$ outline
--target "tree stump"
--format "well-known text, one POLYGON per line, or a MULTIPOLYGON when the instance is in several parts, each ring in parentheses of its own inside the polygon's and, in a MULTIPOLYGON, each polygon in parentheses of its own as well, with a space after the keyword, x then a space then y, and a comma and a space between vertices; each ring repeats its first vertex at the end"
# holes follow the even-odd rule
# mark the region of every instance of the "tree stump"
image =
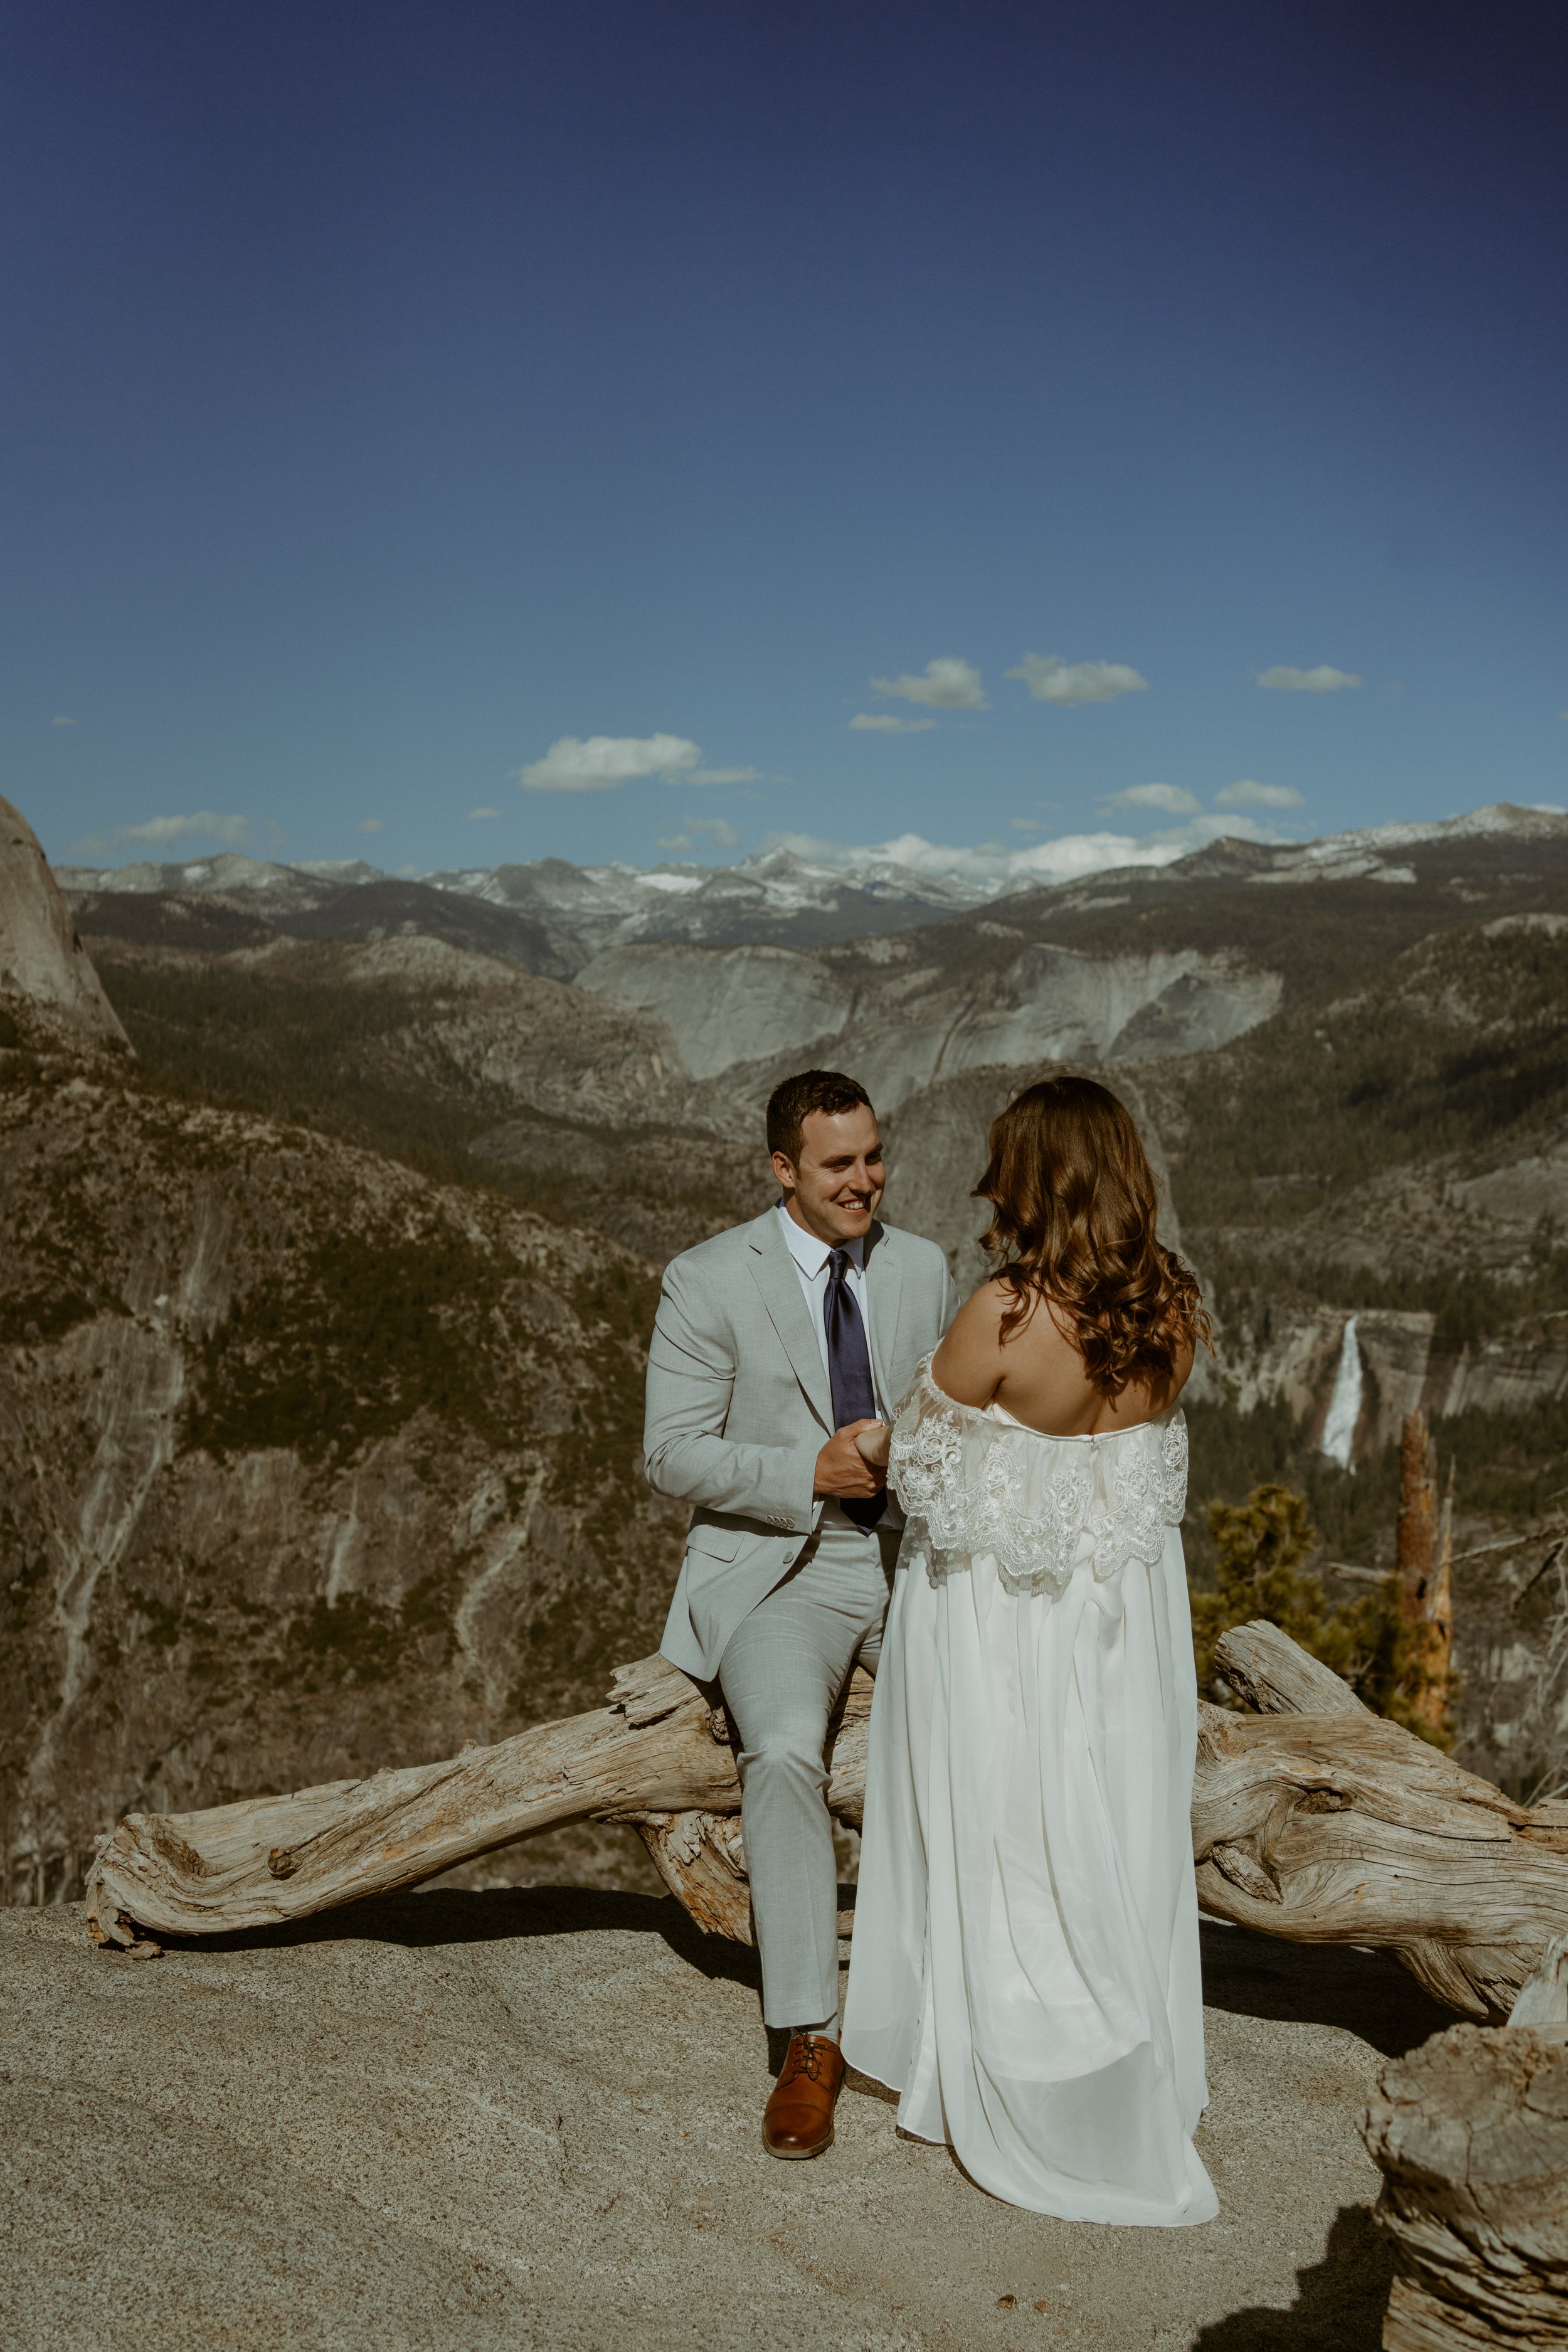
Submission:
POLYGON ((1568 2347, 1568 2027, 1512 2025, 1491 2030, 1463 2024, 1436 2036, 1412 2055, 1387 2067, 1362 2126, 1367 2146, 1384 2176, 1378 2210, 1401 2260, 1382 2336, 1385 2352, 1476 2352, 1476 2347, 1568 2347))

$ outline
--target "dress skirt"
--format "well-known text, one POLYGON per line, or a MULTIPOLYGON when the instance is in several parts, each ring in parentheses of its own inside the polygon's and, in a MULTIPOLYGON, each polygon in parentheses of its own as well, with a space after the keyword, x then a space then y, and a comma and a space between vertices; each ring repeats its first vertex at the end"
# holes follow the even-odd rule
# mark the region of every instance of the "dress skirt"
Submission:
POLYGON ((1190 1833, 1197 1703, 1180 1531, 1167 1525, 1158 1559, 1126 1559, 1113 1576, 1096 1575, 1089 1531, 1059 1591, 1009 1591, 993 1553, 977 1552, 935 1574, 918 1554, 898 1571, 876 1684, 856 1921, 842 2045, 849 2063, 900 2092, 899 2122, 912 2136, 950 2146, 974 2182, 1014 2205, 1065 2219, 1168 2227, 1205 2221, 1218 2202, 1190 2137, 1206 2102, 1197 1918, 1190 1833))

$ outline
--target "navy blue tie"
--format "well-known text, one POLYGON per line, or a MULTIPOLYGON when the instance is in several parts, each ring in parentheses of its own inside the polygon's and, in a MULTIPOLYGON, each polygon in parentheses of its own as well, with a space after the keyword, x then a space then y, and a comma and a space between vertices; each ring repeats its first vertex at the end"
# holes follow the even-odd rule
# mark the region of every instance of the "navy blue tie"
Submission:
MULTIPOLYGON (((857 1421, 879 1417, 865 1325, 847 1277, 851 1262, 846 1250, 833 1251, 824 1309, 834 1427, 837 1431, 857 1421)), ((838 1498, 846 1516, 868 1530, 886 1513, 886 1489, 872 1497, 838 1498)))

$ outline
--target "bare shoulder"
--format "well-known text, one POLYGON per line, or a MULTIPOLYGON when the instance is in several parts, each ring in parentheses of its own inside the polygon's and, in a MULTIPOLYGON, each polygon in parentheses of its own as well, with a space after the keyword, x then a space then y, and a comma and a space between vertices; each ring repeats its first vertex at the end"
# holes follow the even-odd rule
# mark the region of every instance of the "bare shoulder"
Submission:
POLYGON ((976 1406, 987 1403, 994 1393, 1002 1372, 1001 1321, 1014 1296, 1008 1286, 994 1278, 982 1285, 959 1309, 933 1358, 932 1371, 938 1385, 957 1402, 976 1406))

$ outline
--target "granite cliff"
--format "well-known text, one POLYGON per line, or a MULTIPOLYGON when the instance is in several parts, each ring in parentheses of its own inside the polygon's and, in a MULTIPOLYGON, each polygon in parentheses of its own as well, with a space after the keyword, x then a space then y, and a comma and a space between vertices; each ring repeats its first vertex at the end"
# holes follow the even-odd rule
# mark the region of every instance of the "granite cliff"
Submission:
MULTIPOLYGON (((41 989, 5 994, 10 1043, 0 1048, 0 1538, 5 1558, 0 1810, 13 1901, 68 1896, 104 1822, 131 1805, 164 1810, 439 1754, 571 1707, 626 1650, 651 1646, 679 1551, 680 1517, 652 1496, 638 1474, 642 1339, 652 1306, 652 1268, 607 1239, 548 1222, 485 1188, 445 1186, 405 1164, 294 1124, 175 1097, 132 1061, 83 982, 64 1005, 41 989)), ((43 868, 32 877, 34 931, 69 928, 43 868)))

